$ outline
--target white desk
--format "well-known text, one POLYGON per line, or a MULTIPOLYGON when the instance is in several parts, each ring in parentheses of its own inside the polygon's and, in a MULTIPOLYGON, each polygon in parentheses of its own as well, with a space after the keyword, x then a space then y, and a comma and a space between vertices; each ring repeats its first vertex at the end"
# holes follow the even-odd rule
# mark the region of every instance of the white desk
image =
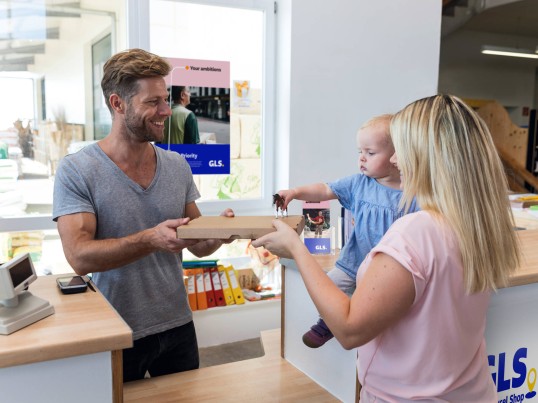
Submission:
POLYGON ((28 290, 39 297, 49 301, 55 307, 55 313, 35 323, 9 335, 0 335, 0 401, 5 402, 29 403, 86 402, 123 402, 122 377, 122 349, 132 346, 132 331, 100 293, 89 290, 81 294, 64 295, 60 292, 55 282, 56 276, 39 277, 28 290))

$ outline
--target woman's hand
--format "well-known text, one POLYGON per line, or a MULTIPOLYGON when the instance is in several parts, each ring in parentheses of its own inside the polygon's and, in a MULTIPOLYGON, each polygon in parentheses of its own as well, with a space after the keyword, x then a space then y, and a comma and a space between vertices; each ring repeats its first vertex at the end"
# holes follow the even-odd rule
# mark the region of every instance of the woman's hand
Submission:
POLYGON ((300 247, 304 246, 295 230, 281 220, 276 219, 271 222, 276 230, 276 231, 263 236, 253 241, 252 244, 255 247, 263 246, 272 253, 280 257, 289 258, 293 258, 293 253, 297 251, 300 247))

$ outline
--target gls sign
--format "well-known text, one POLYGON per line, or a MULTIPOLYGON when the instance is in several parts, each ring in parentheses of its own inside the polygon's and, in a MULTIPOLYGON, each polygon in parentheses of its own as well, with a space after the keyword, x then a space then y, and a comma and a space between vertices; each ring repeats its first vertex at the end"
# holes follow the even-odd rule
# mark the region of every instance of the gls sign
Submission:
POLYGON ((310 253, 315 254, 326 254, 330 253, 331 249, 331 238, 308 238, 304 237, 304 242, 310 253))
POLYGON ((496 371, 491 373, 493 380, 497 388, 498 393, 504 392, 513 389, 518 389, 527 384, 528 392, 525 394, 525 388, 521 391, 511 391, 515 392, 500 398, 499 403, 518 403, 532 398, 537 395, 534 389, 537 377, 537 373, 535 367, 528 370, 525 362, 527 358, 528 350, 525 346, 515 352, 511 360, 509 355, 505 352, 494 355, 488 355, 488 364, 496 371), (514 373, 512 377, 506 377, 509 371, 514 373))
POLYGON ((223 161, 221 160, 210 160, 209 163, 209 167, 224 167, 223 161))

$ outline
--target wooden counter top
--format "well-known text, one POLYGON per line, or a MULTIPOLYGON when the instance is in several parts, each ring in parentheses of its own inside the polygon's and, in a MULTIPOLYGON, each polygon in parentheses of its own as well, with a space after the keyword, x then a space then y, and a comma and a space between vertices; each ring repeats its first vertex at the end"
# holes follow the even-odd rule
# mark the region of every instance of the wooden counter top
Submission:
MULTIPOLYGON (((522 252, 522 265, 510 278, 508 287, 529 284, 538 282, 538 229, 520 230, 516 232, 521 242, 522 252)), ((333 268, 339 253, 332 255, 315 255, 316 260, 321 266, 323 270, 327 271, 333 268)), ((288 259, 281 259, 281 263, 285 266, 288 259)))
POLYGON ((95 292, 88 289, 85 293, 66 295, 62 294, 56 284, 56 276, 42 276, 29 286, 29 290, 32 294, 49 301, 54 307, 56 313, 9 335, 0 335, 0 368, 108 351, 119 350, 132 346, 132 331, 99 291, 95 292))
POLYGON ((158 377, 125 383, 124 388, 124 403, 143 402, 179 402, 222 401, 262 401, 295 402, 299 401, 320 402, 338 402, 336 398, 280 356, 280 329, 260 332, 265 353, 263 357, 220 365, 158 377))
POLYGON ((532 230, 527 230, 517 231, 517 234, 520 240, 522 249, 522 262, 521 267, 517 270, 515 274, 511 276, 508 286, 516 286, 534 283, 538 282, 538 232, 537 228, 532 230))

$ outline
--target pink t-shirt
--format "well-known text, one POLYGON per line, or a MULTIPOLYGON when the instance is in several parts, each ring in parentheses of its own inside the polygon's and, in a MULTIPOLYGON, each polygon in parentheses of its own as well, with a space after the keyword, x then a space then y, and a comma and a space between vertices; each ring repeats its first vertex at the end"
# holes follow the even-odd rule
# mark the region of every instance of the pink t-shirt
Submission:
POLYGON ((361 396, 361 403, 367 403, 369 397, 375 396, 388 402, 402 402, 420 400, 431 402, 497 402, 496 391, 487 364, 484 335, 490 292, 468 295, 464 289, 461 256, 455 235, 449 226, 425 211, 421 211, 403 217, 396 221, 360 266, 357 278, 359 282, 375 254, 381 252, 391 256, 412 274, 415 286, 416 297, 409 312, 403 319, 370 342, 358 349, 358 373, 364 392, 361 396))

